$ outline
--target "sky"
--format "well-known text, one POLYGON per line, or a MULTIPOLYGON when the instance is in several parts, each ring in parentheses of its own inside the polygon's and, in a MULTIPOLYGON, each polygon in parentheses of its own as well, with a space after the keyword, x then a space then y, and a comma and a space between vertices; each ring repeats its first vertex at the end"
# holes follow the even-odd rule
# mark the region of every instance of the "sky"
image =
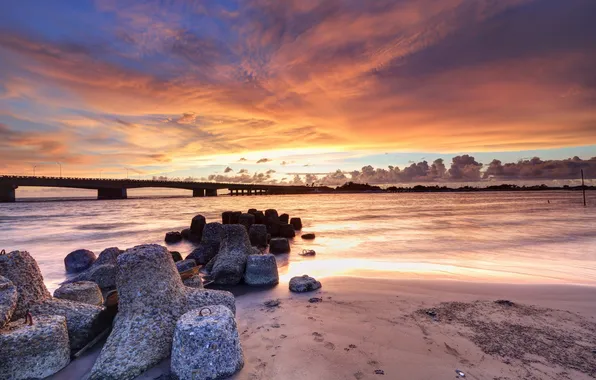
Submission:
POLYGON ((59 175, 120 178, 125 177, 151 178, 156 176, 243 182, 272 182, 337 184, 350 179, 379 183, 577 178, 580 169, 596 178, 596 0, 287 0, 222 1, 174 0, 22 0, 0 2, 0 174, 59 175))

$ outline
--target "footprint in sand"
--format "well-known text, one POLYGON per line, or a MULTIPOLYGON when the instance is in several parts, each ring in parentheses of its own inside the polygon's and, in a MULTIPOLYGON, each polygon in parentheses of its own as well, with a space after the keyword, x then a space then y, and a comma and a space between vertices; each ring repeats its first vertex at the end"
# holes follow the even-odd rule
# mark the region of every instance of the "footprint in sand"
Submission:
POLYGON ((335 350, 335 346, 334 344, 330 342, 326 342, 324 345, 324 347, 331 350, 335 350))
POLYGON ((314 336, 314 340, 317 342, 323 342, 324 340, 323 335, 317 332, 313 332, 312 335, 314 336))
POLYGON ((360 371, 359 371, 353 374, 356 379, 359 380, 363 378, 365 374, 360 371))

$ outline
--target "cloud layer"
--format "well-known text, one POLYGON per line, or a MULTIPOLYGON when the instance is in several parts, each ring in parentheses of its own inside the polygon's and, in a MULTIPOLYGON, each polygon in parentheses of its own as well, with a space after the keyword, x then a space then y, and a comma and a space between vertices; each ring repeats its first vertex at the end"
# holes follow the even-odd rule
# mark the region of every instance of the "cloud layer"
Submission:
MULTIPOLYGON (((43 2, 33 9, 24 2, 3 2, 0 6, 0 132, 3 138, 1 156, 4 165, 17 168, 37 162, 68 161, 82 172, 92 167, 142 166, 148 169, 163 167, 187 167, 199 159, 214 160, 220 155, 283 150, 289 152, 299 149, 460 152, 518 150, 596 144, 596 23, 592 22, 596 7, 594 0, 440 0, 383 0, 367 2, 348 0, 271 1, 267 0, 212 2, 193 0, 182 1, 82 0, 75 7, 68 1, 43 2)), ((464 156, 452 164, 435 163, 403 169, 404 178, 448 175, 459 181, 478 177, 480 166, 464 156)), ((494 171, 523 177, 522 171, 494 163, 494 171)))

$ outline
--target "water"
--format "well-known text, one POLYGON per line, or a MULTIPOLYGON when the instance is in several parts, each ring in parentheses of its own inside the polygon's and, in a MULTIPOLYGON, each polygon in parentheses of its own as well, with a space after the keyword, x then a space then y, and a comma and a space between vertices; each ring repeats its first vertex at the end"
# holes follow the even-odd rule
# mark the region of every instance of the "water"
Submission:
MULTIPOLYGON (((344 276, 386 278, 453 279, 471 281, 522 283, 567 283, 596 285, 596 199, 596 194, 589 193, 589 208, 581 207, 581 194, 574 192, 528 192, 524 193, 461 193, 313 195, 198 198, 182 197, 140 198, 114 201, 68 200, 45 202, 21 202, 0 205, 0 248, 27 250, 37 259, 49 288, 53 291, 65 277, 63 257, 71 251, 82 247, 99 253, 104 248, 116 246, 122 249, 144 243, 162 243, 166 231, 186 229, 194 215, 201 213, 210 221, 221 221, 221 211, 273 208, 302 218, 304 231, 318 234, 315 241, 304 241, 297 235, 292 244, 292 254, 277 256, 282 281, 294 275, 309 274, 317 277, 344 276), (296 254, 304 248, 315 249, 317 257, 303 257, 296 254)), ((192 244, 180 243, 168 247, 186 254, 192 250, 192 244)))

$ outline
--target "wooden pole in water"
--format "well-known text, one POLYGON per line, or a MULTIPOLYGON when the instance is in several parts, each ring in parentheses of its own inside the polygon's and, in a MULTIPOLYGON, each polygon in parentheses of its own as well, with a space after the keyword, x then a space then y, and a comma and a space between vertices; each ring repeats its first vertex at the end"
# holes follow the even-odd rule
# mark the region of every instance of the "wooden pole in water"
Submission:
POLYGON ((585 191, 584 178, 583 169, 581 169, 582 188, 583 196, 583 202, 584 208, 586 205, 586 195, 585 191))

